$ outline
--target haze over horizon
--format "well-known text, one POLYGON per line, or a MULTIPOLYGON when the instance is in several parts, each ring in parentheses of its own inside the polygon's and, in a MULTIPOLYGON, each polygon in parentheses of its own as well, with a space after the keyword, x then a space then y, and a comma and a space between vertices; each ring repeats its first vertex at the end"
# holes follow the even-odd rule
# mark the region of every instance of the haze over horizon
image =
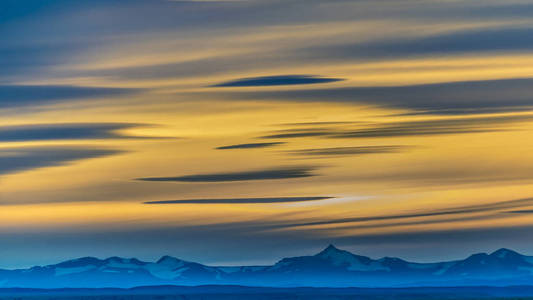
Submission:
POLYGON ((311 254, 329 244, 372 258, 391 256, 419 262, 458 259, 477 252, 491 252, 502 247, 533 255, 533 138, 533 38, 533 3, 524 0, 496 1, 361 0, 250 0, 230 1, 104 0, 6 0, 0 3, 0 268, 17 268, 49 264, 84 256, 106 257, 119 256, 151 260, 167 255, 211 265, 248 265, 273 263, 279 258, 311 254))

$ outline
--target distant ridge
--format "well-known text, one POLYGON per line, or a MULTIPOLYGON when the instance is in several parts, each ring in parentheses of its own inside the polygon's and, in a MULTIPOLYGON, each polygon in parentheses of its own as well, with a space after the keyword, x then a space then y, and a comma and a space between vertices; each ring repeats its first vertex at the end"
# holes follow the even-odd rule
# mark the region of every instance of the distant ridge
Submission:
POLYGON ((301 296, 297 299, 318 299, 322 300, 331 299, 340 299, 375 300, 392 299, 398 299, 412 300, 414 296, 417 299, 454 299, 465 299, 524 298, 533 296, 533 286, 488 287, 484 286, 460 287, 429 287, 407 288, 314 288, 310 287, 288 288, 254 287, 224 285, 188 286, 145 286, 125 289, 121 288, 79 288, 47 289, 0 288, 0 297, 7 297, 19 299, 26 299, 21 297, 58 297, 65 300, 82 298, 87 299, 132 299, 130 298, 116 298, 116 296, 141 296, 145 299, 221 299, 218 295, 224 295, 226 299, 267 299, 295 299, 294 295, 301 296), (179 297, 185 295, 199 295, 200 298, 179 297), (175 298, 157 296, 171 295, 175 298))
POLYGON ((132 258, 111 257, 106 259, 84 257, 51 265, 15 270, 0 270, 0 287, 41 288, 129 288, 138 286, 163 285, 196 286, 201 285, 233 285, 267 287, 414 287, 485 286, 533 285, 533 256, 526 256, 511 250, 503 248, 489 254, 483 253, 474 254, 463 260, 429 263, 415 263, 392 257, 387 257, 376 260, 339 249, 333 245, 330 245, 316 255, 284 258, 273 265, 263 266, 217 267, 186 261, 170 256, 164 256, 155 262, 147 262, 132 258))

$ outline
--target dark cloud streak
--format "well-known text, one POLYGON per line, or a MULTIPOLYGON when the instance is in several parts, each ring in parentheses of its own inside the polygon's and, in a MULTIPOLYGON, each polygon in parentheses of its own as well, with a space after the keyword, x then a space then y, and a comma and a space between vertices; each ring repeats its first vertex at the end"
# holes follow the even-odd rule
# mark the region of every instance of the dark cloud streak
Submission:
POLYGON ((144 204, 257 204, 280 203, 301 202, 325 200, 334 198, 332 197, 277 197, 275 198, 239 198, 217 199, 196 199, 176 200, 156 201, 152 201, 144 202, 144 204))
POLYGON ((282 75, 278 76, 273 76, 257 77, 243 78, 214 85, 211 87, 243 87, 266 86, 293 85, 313 84, 326 83, 334 82, 343 80, 344 79, 332 78, 327 78, 314 76, 304 75, 282 75))
POLYGON ((271 142, 269 143, 251 143, 241 144, 231 145, 218 147, 215 149, 219 150, 238 149, 244 149, 263 148, 270 147, 279 145, 284 144, 286 143, 282 142, 271 142))
POLYGON ((314 156, 337 156, 356 155, 371 154, 390 153, 394 153, 402 151, 408 147, 404 146, 390 145, 388 146, 369 146, 347 147, 322 148, 308 149, 286 151, 287 153, 295 155, 314 156))
POLYGON ((198 175, 190 175, 174 177, 154 177, 138 178, 137 180, 143 181, 164 182, 223 182, 242 181, 265 180, 287 179, 311 177, 316 175, 312 171, 316 169, 313 167, 293 167, 291 168, 268 169, 266 170, 252 171, 225 173, 204 174, 198 175))
POLYGON ((0 142, 42 141, 49 140, 71 140, 94 139, 111 139, 126 138, 130 137, 119 133, 116 131, 138 127, 147 125, 142 124, 126 123, 59 123, 57 124, 36 124, 24 125, 6 126, 0 127, 0 142))
POLYGON ((57 146, 53 147, 27 147, 5 148, 0 149, 0 175, 9 174, 46 167, 59 166, 81 160, 103 157, 119 154, 124 152, 119 150, 97 148, 83 147, 62 147, 57 146))
POLYGON ((525 209, 523 210, 519 210, 507 211, 507 213, 518 214, 533 214, 533 209, 525 209))

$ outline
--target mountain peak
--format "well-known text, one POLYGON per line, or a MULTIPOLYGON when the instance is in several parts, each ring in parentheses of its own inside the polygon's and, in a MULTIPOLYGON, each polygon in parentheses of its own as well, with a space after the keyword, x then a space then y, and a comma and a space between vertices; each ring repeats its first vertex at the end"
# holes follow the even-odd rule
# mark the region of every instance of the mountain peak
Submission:
POLYGON ((521 256, 520 254, 512 250, 506 248, 502 248, 500 249, 499 249, 490 254, 490 256, 497 257, 503 259, 510 256, 521 256))
POLYGON ((332 244, 330 244, 323 250, 315 255, 315 257, 328 258, 333 257, 337 257, 349 255, 354 255, 347 251, 339 249, 332 244))
POLYGON ((336 247, 332 244, 329 244, 325 249, 320 252, 321 253, 326 253, 339 252, 343 252, 343 250, 341 250, 336 247))

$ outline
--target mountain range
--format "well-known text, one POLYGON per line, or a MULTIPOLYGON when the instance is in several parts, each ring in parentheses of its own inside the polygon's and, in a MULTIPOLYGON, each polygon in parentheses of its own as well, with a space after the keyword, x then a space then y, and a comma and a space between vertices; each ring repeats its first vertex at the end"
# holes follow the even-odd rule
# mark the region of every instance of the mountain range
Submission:
POLYGON ((152 285, 180 285, 185 286, 208 285, 231 285, 277 287, 297 287, 301 286, 324 287, 369 287, 478 286, 482 285, 491 286, 526 285, 533 283, 533 256, 525 256, 508 249, 500 249, 490 254, 482 253, 474 254, 463 260, 429 263, 415 263, 392 257, 373 259, 348 252, 331 245, 315 255, 285 258, 272 265, 264 266, 219 267, 190 262, 166 255, 155 262, 147 262, 132 258, 113 257, 105 259, 86 257, 62 262, 58 264, 13 270, 0 270, 0 287, 41 288, 55 288, 114 287, 125 288, 152 285))

